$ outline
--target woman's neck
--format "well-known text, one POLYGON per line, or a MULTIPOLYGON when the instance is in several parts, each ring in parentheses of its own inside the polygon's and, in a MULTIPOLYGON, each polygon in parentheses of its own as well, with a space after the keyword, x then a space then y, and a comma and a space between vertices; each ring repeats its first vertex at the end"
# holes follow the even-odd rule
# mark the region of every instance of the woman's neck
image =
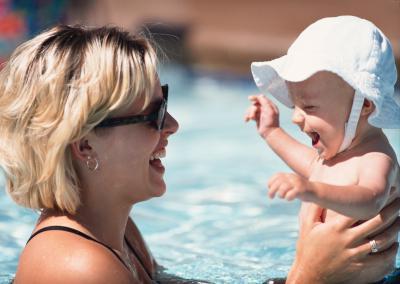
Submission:
POLYGON ((120 251, 122 250, 125 231, 130 211, 132 206, 123 206, 120 204, 110 204, 111 202, 107 202, 82 206, 78 209, 77 213, 74 217, 76 221, 93 233, 101 241, 120 251))
POLYGON ((52 225, 62 225, 71 227, 79 230, 87 234, 117 250, 122 252, 126 226, 132 206, 128 205, 115 204, 112 199, 98 201, 83 199, 82 204, 77 210, 75 214, 70 214, 63 212, 52 210, 47 210, 43 211, 37 225, 41 227, 52 225))

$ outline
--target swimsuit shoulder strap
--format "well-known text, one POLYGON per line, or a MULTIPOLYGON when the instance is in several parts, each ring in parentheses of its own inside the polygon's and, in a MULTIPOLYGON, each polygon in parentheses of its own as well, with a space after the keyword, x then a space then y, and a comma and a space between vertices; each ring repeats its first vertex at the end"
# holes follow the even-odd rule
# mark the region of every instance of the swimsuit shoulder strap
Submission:
POLYGON ((146 265, 144 263, 142 259, 134 247, 134 246, 131 245, 126 236, 124 236, 126 242, 129 248, 135 256, 136 258, 140 263, 143 269, 144 269, 148 276, 153 282, 154 283, 159 283, 155 281, 154 281, 152 277, 150 272, 146 269, 146 265))
POLYGON ((36 236, 41 233, 48 231, 64 231, 78 235, 84 238, 95 242, 101 245, 106 248, 115 255, 124 266, 129 270, 128 266, 125 263, 119 255, 109 246, 103 243, 84 233, 78 230, 69 227, 63 226, 48 226, 41 229, 40 229, 33 234, 31 235, 26 244, 27 244, 36 236))

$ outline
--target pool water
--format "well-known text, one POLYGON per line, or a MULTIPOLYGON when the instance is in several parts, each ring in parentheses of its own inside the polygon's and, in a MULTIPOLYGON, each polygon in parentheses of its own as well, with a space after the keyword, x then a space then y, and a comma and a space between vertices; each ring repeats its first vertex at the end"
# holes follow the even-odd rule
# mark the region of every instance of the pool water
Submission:
MULTIPOLYGON (((180 123, 179 132, 170 138, 165 161, 168 190, 164 196, 135 206, 131 214, 136 221, 158 262, 167 268, 169 273, 183 277, 207 280, 214 283, 261 283, 270 277, 283 277, 287 274, 294 257, 298 226, 297 213, 300 205, 299 201, 287 202, 276 199, 271 201, 266 196, 266 182, 271 175, 279 171, 290 171, 287 167, 264 143, 257 134, 253 123, 244 124, 243 115, 248 104, 247 95, 258 93, 250 78, 241 79, 216 75, 194 73, 178 66, 160 69, 161 82, 170 85, 169 110, 180 123)), ((32 230, 37 214, 29 210, 20 208, 13 204, 9 197, 1 189, 0 194, 0 283, 6 283, 15 273, 19 254, 32 230)), ((290 110, 280 107, 282 126, 304 143, 310 144, 309 139, 290 123, 290 110)), ((386 131, 399 158, 400 150, 400 130, 386 131)), ((0 176, 0 187, 4 187, 4 181, 0 176)))

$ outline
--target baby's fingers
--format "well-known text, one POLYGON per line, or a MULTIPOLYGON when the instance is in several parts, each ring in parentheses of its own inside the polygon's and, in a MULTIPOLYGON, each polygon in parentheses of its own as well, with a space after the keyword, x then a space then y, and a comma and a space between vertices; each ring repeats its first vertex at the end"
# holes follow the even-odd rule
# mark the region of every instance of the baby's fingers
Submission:
POLYGON ((288 183, 284 182, 279 185, 278 193, 277 193, 280 198, 282 199, 286 199, 287 194, 291 192, 291 188, 292 188, 288 183))
POLYGON ((288 201, 290 201, 294 200, 297 196, 297 192, 295 190, 291 190, 287 192, 284 198, 288 201))
POLYGON ((259 99, 258 100, 260 104, 264 106, 265 105, 276 107, 273 109, 277 109, 276 105, 274 104, 272 100, 271 100, 265 96, 259 96, 259 99))
POLYGON ((274 174, 276 175, 272 176, 268 182, 268 195, 271 199, 275 197, 276 194, 280 189, 282 182, 282 174, 274 174))
POLYGON ((280 187, 274 186, 269 186, 268 189, 268 197, 271 199, 273 199, 275 196, 279 188, 280 187))
POLYGON ((279 181, 280 180, 285 178, 285 173, 277 173, 272 176, 271 177, 268 182, 268 186, 272 185, 274 183, 279 181))
POLYGON ((245 122, 248 122, 250 120, 256 120, 258 117, 258 113, 259 111, 257 107, 255 106, 250 106, 247 110, 245 114, 245 118, 244 116, 245 122))
POLYGON ((248 99, 251 101, 257 101, 258 103, 259 98, 263 96, 262 94, 258 94, 256 95, 252 95, 248 96, 248 99))
POLYGON ((263 96, 261 95, 250 95, 252 96, 248 96, 248 100, 253 104, 251 105, 260 106, 259 97, 263 96))
POLYGON ((279 114, 279 110, 277 106, 271 100, 264 96, 260 96, 259 101, 260 106, 261 104, 262 109, 269 110, 271 112, 276 113, 274 114, 279 114))

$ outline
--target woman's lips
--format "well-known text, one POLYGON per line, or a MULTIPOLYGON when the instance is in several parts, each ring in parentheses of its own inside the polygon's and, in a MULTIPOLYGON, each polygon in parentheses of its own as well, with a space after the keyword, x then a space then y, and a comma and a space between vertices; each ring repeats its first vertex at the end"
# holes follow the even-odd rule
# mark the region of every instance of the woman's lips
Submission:
POLYGON ((151 167, 157 171, 158 172, 163 174, 165 172, 165 168, 162 163, 163 162, 159 159, 154 159, 150 161, 150 163, 151 167))
POLYGON ((166 149, 164 148, 161 149, 153 153, 150 158, 149 162, 153 169, 154 168, 157 172, 161 173, 164 173, 165 171, 165 167, 164 167, 160 158, 164 158, 166 155, 166 149))

